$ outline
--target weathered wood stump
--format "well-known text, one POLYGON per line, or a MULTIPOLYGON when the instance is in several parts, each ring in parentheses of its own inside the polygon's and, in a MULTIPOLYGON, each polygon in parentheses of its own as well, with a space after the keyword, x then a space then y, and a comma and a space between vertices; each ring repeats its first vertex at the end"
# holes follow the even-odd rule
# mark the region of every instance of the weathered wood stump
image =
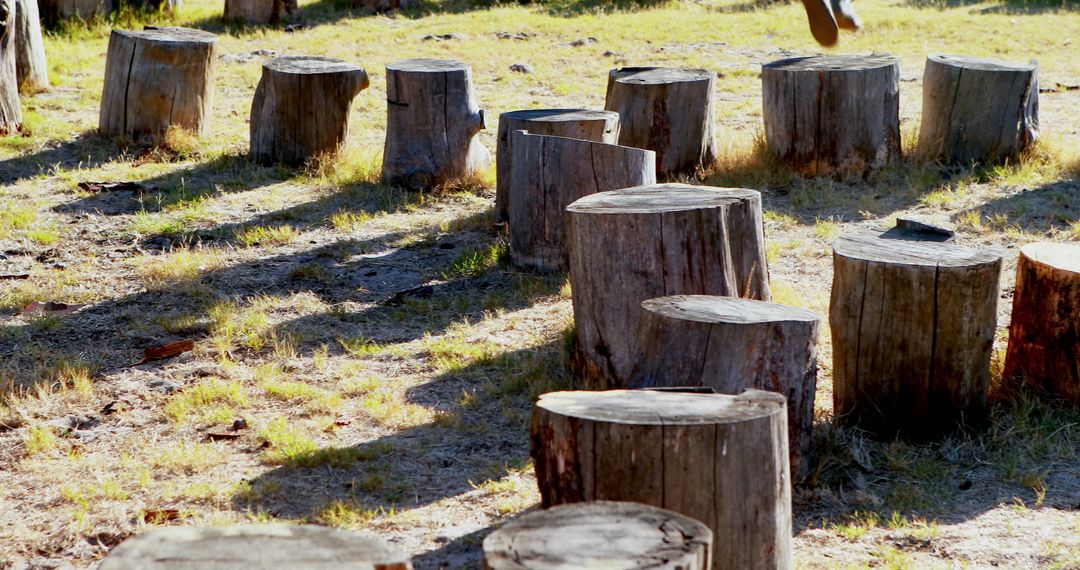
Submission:
POLYGON ((225 0, 223 16, 225 20, 245 22, 251 24, 272 24, 292 20, 298 12, 298 5, 297 0, 225 0))
POLYGON ((508 199, 512 169, 513 154, 511 144, 511 133, 518 130, 524 130, 534 135, 546 135, 609 143, 617 143, 619 128, 619 117, 617 112, 607 111, 576 109, 537 109, 506 112, 500 114, 497 133, 495 219, 497 225, 509 221, 509 203, 508 199))
POLYGON ((830 309, 834 367, 833 374, 834 410, 839 419, 889 438, 895 435, 913 439, 931 439, 954 431, 960 426, 978 430, 986 420, 990 357, 996 323, 996 313, 1002 257, 1000 252, 968 249, 948 242, 946 237, 926 232, 868 231, 844 236, 834 244, 834 273, 830 309))
POLYGON ((752 390, 738 396, 638 390, 598 392, 556 392, 543 395, 537 403, 532 422, 532 451, 543 507, 594 500, 631 501, 669 509, 705 523, 713 532, 713 567, 719 569, 791 568, 792 520, 784 397, 774 393, 752 390))
POLYGON ((1029 64, 1020 64, 963 56, 932 54, 927 57, 923 79, 923 107, 919 139, 920 153, 926 158, 950 163, 995 162, 1015 158, 1039 137, 1038 106, 1038 64, 1033 61, 1029 64))
POLYGON ((666 180, 685 175, 690 175, 712 163, 717 155, 714 125, 714 97, 716 73, 700 69, 678 69, 649 67, 616 68, 609 72, 605 109, 618 112, 620 119, 619 144, 656 151, 658 179, 666 180))
POLYGON ((172 125, 201 134, 211 118, 214 94, 216 50, 216 35, 207 32, 184 28, 148 28, 141 31, 113 30, 109 42, 99 120, 99 130, 103 136, 124 136, 134 139, 162 134, 172 125))
POLYGON ((39 16, 37 0, 15 0, 16 13, 15 28, 15 45, 16 73, 19 93, 32 94, 47 89, 50 85, 48 77, 48 69, 39 16))
POLYGON ((478 107, 473 94, 470 65, 456 61, 425 59, 410 59, 387 65, 387 89, 388 117, 382 171, 385 183, 415 190, 429 189, 476 173, 489 165, 491 157, 475 135, 485 128, 484 112, 478 107))
POLYGON ((407 557, 377 538, 324 527, 274 524, 226 527, 161 527, 124 541, 112 550, 99 566, 100 570, 185 570, 194 568, 229 570, 279 569, 283 570, 334 569, 373 570, 410 570, 412 566, 407 557))
POLYGON ((1037 243, 1024 246, 1020 251, 1008 344, 1003 375, 1006 379, 1018 377, 1051 395, 1067 401, 1074 405, 1080 405, 1080 246, 1074 244, 1054 243, 1037 243))
POLYGON ((485 570, 540 570, 600 568, 667 570, 706 570, 711 568, 711 547, 713 539, 711 530, 701 522, 675 512, 637 503, 606 501, 596 501, 556 506, 546 510, 532 512, 512 520, 488 536, 483 542, 485 570))
POLYGON ((336 154, 347 138, 349 114, 353 98, 369 85, 368 75, 362 68, 336 59, 310 56, 290 56, 271 59, 263 63, 263 73, 253 99, 250 118, 250 150, 252 159, 261 163, 281 162, 292 165, 302 164, 313 157, 323 154, 336 154))
POLYGON ((767 147, 786 163, 806 175, 829 175, 846 176, 861 175, 872 169, 888 166, 901 156, 899 121, 899 59, 891 56, 877 54, 866 56, 819 56, 790 58, 765 64, 762 68, 763 114, 767 147))
POLYGON ((567 246, 576 334, 575 366, 577 373, 595 387, 626 387, 637 354, 643 315, 640 303, 647 299, 678 294, 706 294, 768 300, 770 296, 763 235, 760 192, 743 189, 726 189, 678 184, 658 184, 595 194, 577 200, 567 208, 567 246))
POLYGON ((594 193, 656 183, 655 155, 652 151, 578 139, 530 134, 519 130, 512 134, 514 168, 511 179, 509 196, 514 204, 510 211, 509 225, 511 258, 516 264, 546 271, 565 270, 567 257, 565 239, 565 208, 577 199, 594 193))
POLYGON ((16 70, 16 13, 15 0, 0 0, 0 136, 16 132, 22 129, 22 119, 16 70))
POLYGON ((42 23, 49 27, 53 27, 62 21, 72 19, 89 20, 97 16, 101 16, 110 14, 117 10, 120 4, 119 0, 38 0, 39 13, 42 23))
POLYGON ((646 300, 641 305, 645 312, 642 338, 629 384, 631 388, 703 386, 724 394, 738 394, 747 389, 759 389, 783 394, 787 402, 789 446, 791 471, 799 477, 808 473, 817 375, 817 345, 821 317, 807 310, 767 302, 729 297, 694 295, 681 295, 646 300))

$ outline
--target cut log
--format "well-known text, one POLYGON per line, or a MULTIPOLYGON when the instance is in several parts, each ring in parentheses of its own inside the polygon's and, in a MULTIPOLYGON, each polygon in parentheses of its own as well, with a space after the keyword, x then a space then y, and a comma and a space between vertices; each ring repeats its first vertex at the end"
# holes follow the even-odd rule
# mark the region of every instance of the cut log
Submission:
POLYGON ((1054 243, 1037 243, 1024 246, 1020 251, 1008 344, 1003 375, 1006 379, 1020 378, 1051 396, 1062 399, 1073 405, 1080 406, 1080 246, 1074 244, 1054 243))
POLYGON ((19 93, 32 94, 49 88, 48 69, 39 17, 37 0, 15 0, 16 14, 15 31, 16 71, 19 93))
POLYGON ((865 56, 819 56, 790 58, 766 64, 762 66, 763 116, 767 145, 771 151, 793 168, 807 175, 857 176, 890 165, 901 157, 899 122, 899 59, 888 55, 876 54, 865 56))
POLYGON ((298 10, 297 0, 225 0, 223 18, 229 21, 238 21, 251 24, 270 24, 294 20, 298 10))
POLYGON ((243 570, 259 568, 290 570, 348 569, 353 570, 410 570, 412 566, 407 557, 378 538, 319 526, 274 524, 226 527, 161 527, 124 541, 113 549, 100 565, 100 570, 186 570, 196 568, 219 570, 243 570))
POLYGON ((0 136, 6 135, 20 131, 22 127, 22 119, 16 70, 16 13, 15 0, 0 0, 0 136))
POLYGON ((83 20, 90 20, 97 16, 104 16, 112 13, 117 10, 120 4, 119 0, 38 0, 39 15, 43 24, 48 27, 55 27, 62 21, 74 19, 83 20))
POLYGON ((701 522, 675 512, 637 503, 606 501, 596 501, 556 506, 546 510, 531 512, 509 522, 488 536, 483 543, 485 570, 545 570, 594 568, 668 570, 706 570, 711 568, 711 547, 713 539, 711 530, 701 522))
POLYGON ((1038 64, 1033 61, 1029 64, 1020 64, 963 56, 932 54, 927 57, 923 79, 923 107, 919 139, 919 149, 924 158, 951 163, 992 163, 1017 158, 1022 151, 1039 138, 1038 105, 1038 64))
POLYGON ((713 532, 713 569, 791 568, 792 521, 784 397, 770 392, 748 391, 738 396, 639 390, 599 392, 556 392, 543 395, 537 403, 531 429, 532 451, 543 507, 597 500, 631 501, 671 510, 705 523, 713 532))
POLYGON ((658 184, 595 194, 577 200, 567 208, 567 246, 576 334, 575 370, 593 387, 626 387, 637 355, 643 316, 640 303, 651 298, 684 294, 705 294, 768 300, 770 296, 764 246, 760 192, 743 189, 726 189, 678 184, 658 184))
POLYGON ((212 111, 215 78, 216 36, 207 32, 184 28, 148 28, 141 31, 113 30, 109 42, 99 122, 99 129, 102 135, 111 137, 122 136, 134 139, 163 134, 172 125, 201 134, 209 122, 212 111))
POLYGON ((658 179, 665 180, 694 174, 700 169, 710 166, 717 156, 714 123, 714 97, 716 73, 700 69, 678 69, 650 67, 616 68, 609 72, 605 109, 618 112, 620 119, 620 132, 618 142, 622 145, 656 151, 658 179))
POLYGON ((484 114, 474 99, 470 65, 456 61, 425 59, 410 59, 387 65, 387 93, 388 113, 382 172, 384 183, 416 190, 430 189, 477 173, 490 164, 491 156, 475 135, 485 128, 484 114))
POLYGON ((994 335, 1002 255, 997 251, 968 249, 948 242, 946 237, 924 232, 905 232, 894 229, 886 232, 870 231, 843 236, 834 246, 834 274, 830 310, 834 365, 833 376, 834 410, 840 420, 887 437, 899 436, 919 440, 934 439, 963 427, 976 430, 985 424, 990 360, 994 335))
POLYGON ((821 317, 807 310, 761 301, 718 296, 682 295, 645 300, 642 304, 645 322, 639 350, 629 384, 631 388, 704 386, 724 394, 738 394, 747 389, 758 389, 783 394, 787 403, 790 462, 792 473, 802 477, 808 473, 817 375, 817 345, 821 317))
POLYGON ((509 195, 515 206, 511 208, 509 221, 511 258, 515 264, 545 271, 563 270, 566 266, 565 223, 565 208, 577 199, 594 193, 656 183, 655 154, 651 151, 598 142, 551 136, 535 135, 519 130, 512 134, 513 169, 509 195))
POLYGON ((496 155, 496 175, 495 220, 498 225, 509 221, 509 210, 508 199, 512 168, 511 133, 517 130, 524 130, 535 135, 548 135, 616 144, 619 130, 618 113, 606 111, 575 109, 538 109, 513 111, 500 114, 499 118, 496 155))
POLYGON ((360 67, 331 58, 307 56, 291 56, 271 59, 263 63, 263 73, 253 99, 250 118, 250 152, 253 160, 266 164, 278 162, 293 165, 299 165, 318 155, 335 154, 345 142, 348 131, 348 119, 353 98, 369 85, 368 75, 360 67))

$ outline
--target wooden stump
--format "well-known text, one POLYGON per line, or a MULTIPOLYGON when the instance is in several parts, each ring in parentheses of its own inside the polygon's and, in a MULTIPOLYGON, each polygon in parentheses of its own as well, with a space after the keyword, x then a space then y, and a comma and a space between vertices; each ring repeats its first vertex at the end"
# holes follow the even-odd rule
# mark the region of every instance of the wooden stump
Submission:
POLYGON ((679 294, 707 294, 768 300, 770 296, 763 235, 760 192, 743 189, 725 189, 677 184, 657 184, 595 194, 577 200, 567 208, 567 245, 576 333, 575 367, 579 375, 596 387, 625 387, 632 372, 643 319, 640 303, 646 299, 679 294))
POLYGON ((618 142, 622 145, 656 151, 658 179, 666 180, 685 175, 693 175, 701 168, 709 166, 717 157, 713 107, 716 73, 700 69, 677 69, 650 67, 612 69, 609 74, 605 108, 619 113, 620 131, 618 142))
POLYGON ((914 439, 931 439, 955 431, 959 425, 978 430, 986 420, 990 357, 996 323, 996 313, 1002 257, 998 252, 959 247, 929 233, 894 230, 863 232, 842 237, 834 246, 834 273, 830 310, 834 365, 833 380, 835 414, 843 420, 889 438, 896 435, 914 439))
POLYGON ((245 22, 251 24, 269 24, 292 20, 296 16, 298 9, 297 0, 225 0, 223 16, 225 20, 245 22))
POLYGON ((1015 158, 1039 137, 1038 106, 1038 64, 1033 61, 1029 64, 1020 64, 963 56, 932 54, 927 57, 923 79, 923 107, 919 139, 920 152, 928 159, 951 163, 994 162, 1015 158))
POLYGON ((18 88, 16 69, 16 13, 15 0, 0 0, 0 136, 20 131, 22 127, 22 119, 18 88))
POLYGON ((32 94, 49 88, 48 69, 39 17, 37 0, 15 0, 16 13, 15 28, 15 45, 16 73, 19 93, 32 94))
POLYGON ((869 56, 822 56, 790 58, 766 64, 762 67, 763 115, 767 144, 771 151, 792 167, 807 175, 853 176, 890 165, 901 156, 899 121, 899 59, 891 56, 874 54, 869 56))
POLYGON ((807 310, 766 302, 728 297, 693 295, 682 295, 646 300, 641 304, 645 312, 642 338, 629 384, 630 388, 702 386, 709 387, 718 393, 738 394, 747 389, 758 389, 783 394, 787 402, 790 463, 792 472, 800 477, 808 474, 817 376, 817 345, 821 317, 807 310))
POLYGON ((509 211, 508 198, 512 169, 511 133, 518 130, 524 130, 534 135, 547 135, 616 144, 619 130, 619 116, 616 112, 578 109, 538 109, 513 111, 500 114, 499 118, 496 155, 496 175, 495 222, 499 224, 509 221, 509 211))
POLYGON ((711 568, 711 547, 713 539, 711 530, 701 522, 675 512, 637 503, 606 501, 597 501, 556 506, 546 510, 528 513, 510 521, 486 537, 483 543, 485 570, 542 570, 600 568, 667 570, 706 570, 711 568))
POLYGON ((38 0, 38 5, 41 21, 48 27, 54 27, 62 21, 71 19, 88 20, 100 15, 102 16, 110 14, 117 10, 120 4, 119 0, 38 0))
POLYGON ((531 426, 532 451, 543 507, 597 500, 631 501, 669 509, 703 522, 713 530, 713 569, 791 568, 791 502, 784 398, 778 394, 753 390, 737 396, 638 390, 599 392, 556 392, 543 395, 538 401, 531 426))
POLYGON ((1074 244, 1052 243, 1037 243, 1024 246, 1020 251, 1008 344, 1003 377, 1008 378, 1021 378, 1051 395, 1067 401, 1074 405, 1080 405, 1080 246, 1074 244))
POLYGON ((113 30, 109 42, 98 130, 105 136, 124 136, 134 139, 162 134, 172 125, 201 134, 211 118, 214 90, 214 64, 216 60, 216 36, 210 33, 186 28, 148 28, 142 31, 113 30))
POLYGON ((565 239, 565 208, 577 199, 594 193, 656 183, 655 156, 652 151, 578 139, 530 134, 519 130, 512 134, 512 151, 514 166, 508 195, 514 204, 509 219, 511 257, 515 264, 546 271, 565 270, 567 257, 565 239))
POLYGON ((309 56, 297 57, 291 56, 271 59, 263 63, 263 73, 253 99, 250 118, 250 150, 252 159, 261 163, 281 162, 292 165, 299 165, 319 154, 336 154, 345 141, 348 133, 348 119, 353 98, 370 84, 365 70, 337 59, 309 56))
POLYGON ((490 155, 477 138, 477 133, 485 127, 484 114, 474 99, 470 65, 456 61, 425 59, 410 59, 387 65, 387 91, 388 117, 382 171, 385 183, 415 190, 429 189, 476 173, 490 164, 490 155))
POLYGON ((370 570, 410 570, 412 566, 407 557, 377 538, 319 526, 274 524, 226 527, 161 527, 124 541, 113 549, 100 565, 100 570, 186 570, 196 568, 223 570, 279 569, 284 570, 333 569, 370 570))

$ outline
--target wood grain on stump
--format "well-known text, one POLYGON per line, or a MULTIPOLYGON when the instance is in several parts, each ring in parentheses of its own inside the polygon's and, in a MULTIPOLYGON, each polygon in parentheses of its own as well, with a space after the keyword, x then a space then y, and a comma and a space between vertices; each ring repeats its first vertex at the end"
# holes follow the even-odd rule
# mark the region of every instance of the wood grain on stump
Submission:
POLYGON ((899 58, 876 54, 867 56, 820 56, 791 58, 765 64, 762 68, 763 116, 767 144, 771 151, 792 167, 807 175, 861 175, 872 169, 888 166, 901 157, 899 121, 899 58))
POLYGON ((1051 395, 1067 401, 1074 405, 1080 405, 1080 245, 1059 243, 1035 243, 1023 247, 1020 252, 1004 373, 1005 378, 1021 378, 1051 395))
POLYGON ((961 247, 922 232, 870 231, 843 236, 834 246, 834 273, 830 310, 833 351, 834 410, 839 418, 889 438, 895 435, 916 439, 935 438, 964 426, 978 430, 986 420, 990 357, 996 323, 999 279, 1003 259, 999 252, 961 247))
POLYGON ((790 568, 792 521, 784 397, 774 393, 752 390, 738 396, 638 390, 595 392, 556 392, 543 395, 538 401, 531 425, 532 451, 543 507, 597 500, 631 501, 669 509, 705 523, 713 532, 713 567, 719 569, 790 568))
POLYGON ((605 109, 618 112, 620 119, 620 131, 618 141, 621 145, 656 151, 658 179, 665 180, 684 175, 692 175, 700 168, 709 166, 717 157, 714 124, 714 97, 716 73, 701 69, 679 69, 652 67, 615 68, 609 72, 605 109))
POLYGON ((577 200, 567 208, 567 243, 577 347, 574 360, 578 373, 595 387, 625 387, 633 368, 643 317, 640 303, 647 299, 678 294, 706 294, 768 300, 770 295, 764 247, 760 192, 744 189, 727 189, 679 184, 657 184, 594 194, 577 200))
POLYGON ((470 65, 456 61, 425 59, 410 59, 387 65, 387 99, 388 115, 382 172, 383 180, 389 184, 416 190, 428 189, 477 173, 490 164, 490 154, 475 136, 485 127, 484 114, 474 99, 470 65))
POLYGON ((641 305, 645 312, 642 338, 629 385, 633 388, 700 386, 710 387, 717 393, 738 394, 747 389, 758 389, 783 394, 787 402, 790 465, 793 473, 801 477, 808 472, 816 390, 818 337, 821 317, 807 310, 767 302, 729 297, 697 295, 680 295, 646 300, 641 305))
POLYGON ((347 138, 349 112, 354 97, 370 85, 365 69, 336 59, 309 56, 305 57, 278 57, 263 63, 263 73, 253 98, 250 120, 250 151, 253 159, 262 163, 280 162, 298 166, 316 155, 337 153, 347 138))
POLYGON ((513 172, 508 194, 514 205, 510 210, 509 226, 511 258, 516 264, 546 271, 562 270, 566 268, 565 222, 565 208, 577 199, 594 193, 655 183, 655 156, 652 151, 578 139, 532 134, 519 130, 512 133, 513 172))
POLYGON ((0 0, 0 136, 10 134, 22 129, 22 119, 16 70, 16 25, 16 13, 15 0, 0 0))
POLYGON ((952 163, 995 162, 1015 158, 1039 137, 1038 104, 1038 63, 1020 64, 963 56, 933 54, 927 57, 923 79, 923 106, 919 140, 920 152, 927 158, 952 163))
POLYGON ((124 136, 134 139, 162 134, 172 125, 201 134, 209 122, 212 112, 215 80, 216 36, 207 32, 184 28, 148 28, 142 31, 112 30, 109 43, 99 121, 99 130, 103 136, 124 136))
POLYGON ((39 13, 42 21, 46 26, 54 27, 62 21, 73 19, 89 20, 97 16, 102 16, 110 14, 117 10, 120 4, 119 0, 38 0, 39 13))
POLYGON ((225 20, 234 20, 252 24, 269 24, 292 20, 296 16, 298 9, 297 0, 225 0, 223 16, 225 20))
POLYGON ((626 570, 636 569, 663 570, 706 570, 711 568, 712 532, 704 523, 675 512, 637 503, 606 501, 596 501, 556 506, 546 510, 532 512, 512 520, 488 536, 483 542, 485 570, 543 570, 600 568, 626 570))
POLYGON ((48 68, 39 16, 37 0, 15 0, 16 13, 15 28, 16 71, 19 92, 26 94, 33 94, 49 87, 48 68))
POLYGON ((512 169, 511 133, 517 130, 524 130, 534 135, 547 135, 610 143, 616 143, 618 136, 618 113, 607 111, 576 109, 533 109, 507 112, 500 114, 497 133, 495 219, 496 223, 503 223, 509 220, 508 198, 512 169))
POLYGON ((406 556, 377 538, 319 526, 271 525, 251 525, 228 527, 161 527, 124 541, 110 552, 100 565, 101 570, 252 570, 411 570, 411 564, 406 556))

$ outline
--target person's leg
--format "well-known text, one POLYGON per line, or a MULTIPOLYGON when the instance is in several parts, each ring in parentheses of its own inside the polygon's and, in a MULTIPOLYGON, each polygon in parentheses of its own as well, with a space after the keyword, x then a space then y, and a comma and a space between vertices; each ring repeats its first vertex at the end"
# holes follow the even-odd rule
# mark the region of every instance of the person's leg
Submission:
MULTIPOLYGON (((838 39, 838 24, 828 0, 802 0, 806 11, 812 35, 819 44, 826 47, 835 45, 838 39)), ((837 1, 847 1, 845 0, 833 0, 837 1)))

